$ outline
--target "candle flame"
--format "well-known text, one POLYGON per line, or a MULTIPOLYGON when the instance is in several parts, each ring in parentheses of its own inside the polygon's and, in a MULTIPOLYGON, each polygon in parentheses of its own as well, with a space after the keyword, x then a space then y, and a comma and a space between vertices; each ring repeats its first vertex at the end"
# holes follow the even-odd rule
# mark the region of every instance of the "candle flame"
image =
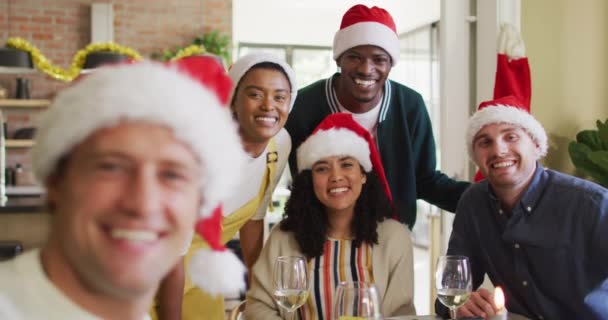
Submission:
POLYGON ((504 293, 501 287, 497 286, 494 291, 494 302, 496 306, 499 310, 503 309, 505 305, 505 298, 504 293))

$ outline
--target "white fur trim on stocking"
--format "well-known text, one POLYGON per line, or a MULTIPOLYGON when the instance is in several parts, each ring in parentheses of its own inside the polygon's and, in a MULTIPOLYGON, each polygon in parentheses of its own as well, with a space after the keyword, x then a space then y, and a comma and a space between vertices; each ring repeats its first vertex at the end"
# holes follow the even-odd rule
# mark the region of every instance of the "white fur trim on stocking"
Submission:
POLYGON ((520 33, 513 25, 506 23, 502 24, 499 36, 498 53, 505 54, 511 59, 519 59, 525 57, 525 45, 522 38, 520 33))
POLYGON ((189 264, 189 276, 193 283, 208 293, 213 296, 219 295, 236 294, 245 289, 244 275, 246 270, 243 264, 234 253, 228 250, 220 251, 216 251, 209 249, 200 249, 195 252, 189 264))
POLYGON ((351 156, 359 161, 366 172, 370 172, 372 168, 369 145, 365 139, 348 129, 339 128, 335 129, 319 131, 310 136, 297 150, 297 162, 299 173, 303 170, 310 169, 318 161, 323 158, 333 156, 351 156))

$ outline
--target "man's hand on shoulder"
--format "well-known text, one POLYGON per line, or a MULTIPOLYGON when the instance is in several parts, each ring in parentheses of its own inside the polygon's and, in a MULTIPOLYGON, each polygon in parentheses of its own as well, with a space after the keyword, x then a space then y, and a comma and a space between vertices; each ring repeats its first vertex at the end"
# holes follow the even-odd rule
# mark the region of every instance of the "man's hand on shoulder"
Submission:
POLYGON ((476 317, 476 316, 485 318, 494 316, 498 311, 494 304, 493 299, 493 294, 488 290, 483 288, 479 288, 476 292, 472 292, 472 293, 468 301, 464 305, 459 308, 457 313, 459 317, 476 317))

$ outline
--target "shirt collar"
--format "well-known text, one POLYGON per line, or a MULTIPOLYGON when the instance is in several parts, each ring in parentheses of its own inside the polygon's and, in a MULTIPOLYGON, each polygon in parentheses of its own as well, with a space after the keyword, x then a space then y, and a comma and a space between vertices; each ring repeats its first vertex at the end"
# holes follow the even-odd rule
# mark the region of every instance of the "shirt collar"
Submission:
POLYGON ((530 184, 521 199, 519 204, 524 211, 528 214, 532 214, 541 195, 544 191, 547 185, 548 185, 547 176, 543 174, 545 169, 541 164, 537 162, 536 169, 532 178, 530 184))
MULTIPOLYGON (((528 214, 532 214, 541 195, 544 191, 548 184, 547 176, 543 174, 545 169, 541 164, 537 162, 536 164, 536 168, 531 181, 527 189, 524 193, 516 207, 520 207, 522 211, 528 214)), ((483 181, 485 182, 486 186, 490 199, 496 203, 499 204, 500 201, 495 194, 487 180, 483 181)))

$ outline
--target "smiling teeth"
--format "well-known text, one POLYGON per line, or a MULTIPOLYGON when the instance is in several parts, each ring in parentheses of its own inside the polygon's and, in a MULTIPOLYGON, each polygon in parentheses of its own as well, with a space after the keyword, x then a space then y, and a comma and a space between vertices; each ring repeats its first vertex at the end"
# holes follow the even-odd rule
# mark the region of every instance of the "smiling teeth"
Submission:
POLYGON ((494 168, 502 168, 510 166, 514 164, 514 162, 513 161, 509 161, 507 162, 501 162, 493 165, 494 168))
POLYGON ((268 122, 276 122, 277 120, 276 118, 268 117, 256 117, 256 121, 257 120, 268 122))
POLYGON ((355 79, 355 83, 359 85, 368 86, 370 86, 374 84, 376 82, 373 80, 367 80, 355 79))
POLYGON ((340 187, 342 188, 338 188, 330 189, 330 193, 339 193, 344 192, 348 190, 348 188, 344 187, 340 187))
POLYGON ((158 239, 158 234, 154 232, 139 230, 116 229, 112 229, 111 236, 116 239, 120 239, 132 241, 153 241, 158 239))

